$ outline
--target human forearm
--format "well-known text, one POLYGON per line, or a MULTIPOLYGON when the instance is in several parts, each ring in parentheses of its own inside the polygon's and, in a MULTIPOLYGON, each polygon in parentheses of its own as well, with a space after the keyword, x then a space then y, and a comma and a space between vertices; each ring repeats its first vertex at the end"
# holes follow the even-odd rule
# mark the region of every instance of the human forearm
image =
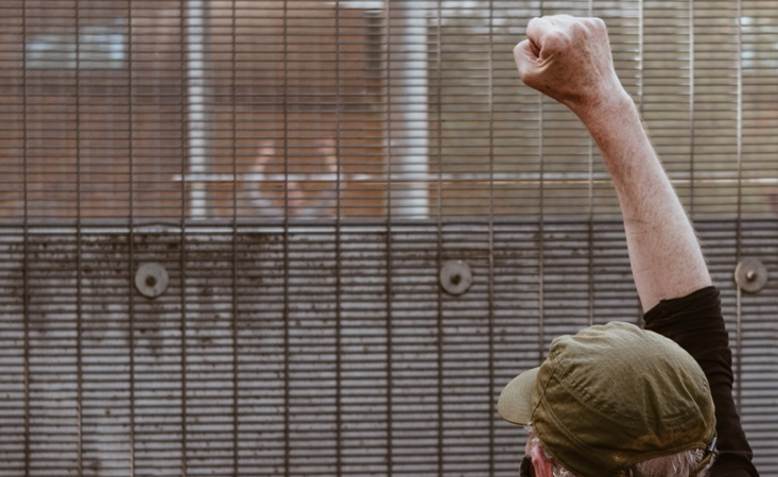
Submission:
POLYGON ((532 19, 527 28, 527 38, 514 48, 514 55, 520 77, 525 83, 564 104, 582 119, 599 145, 616 188, 623 215, 633 274, 644 310, 648 310, 662 299, 682 296, 710 284, 711 280, 692 227, 647 137, 634 104, 621 85, 614 68, 607 30, 604 22, 597 18, 577 18, 565 15, 532 19))
POLYGON ((648 311, 661 300, 683 296, 711 284, 711 279, 692 226, 643 128, 635 105, 625 92, 618 90, 607 99, 591 108, 576 111, 599 146, 616 190, 623 216, 633 275, 644 311, 648 311))

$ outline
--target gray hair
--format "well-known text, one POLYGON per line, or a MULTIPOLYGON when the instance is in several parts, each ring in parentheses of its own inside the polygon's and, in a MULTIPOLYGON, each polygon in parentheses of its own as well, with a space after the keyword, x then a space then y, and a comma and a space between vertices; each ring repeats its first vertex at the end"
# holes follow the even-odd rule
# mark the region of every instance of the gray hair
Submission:
MULTIPOLYGON (((694 449, 652 459, 635 464, 624 473, 624 477, 707 477, 713 458, 708 462, 703 469, 699 468, 705 457, 704 449, 694 449)), ((553 477, 576 477, 573 473, 561 466, 558 462, 553 462, 553 477)), ((535 440, 537 445, 548 455, 543 448, 542 442, 534 435, 534 430, 530 427, 528 441, 535 440)))
MULTIPOLYGON (((697 449, 682 452, 645 461, 637 464, 625 472, 625 477, 689 477, 693 476, 702 477, 707 477, 711 462, 701 471, 697 471, 703 456, 703 450, 697 449)), ((561 467, 558 463, 554 463, 553 477, 576 477, 571 472, 561 467)))

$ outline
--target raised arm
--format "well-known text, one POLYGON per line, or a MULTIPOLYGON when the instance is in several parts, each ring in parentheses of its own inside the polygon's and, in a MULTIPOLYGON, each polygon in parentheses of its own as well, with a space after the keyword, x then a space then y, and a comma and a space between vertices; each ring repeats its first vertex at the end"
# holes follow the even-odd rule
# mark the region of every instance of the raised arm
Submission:
POLYGON ((693 229, 677 196, 651 145, 634 104, 622 86, 614 70, 606 26, 602 20, 595 18, 578 18, 563 15, 532 19, 527 28, 528 38, 517 45, 514 54, 521 79, 528 85, 552 97, 572 110, 584 123, 599 146, 616 190, 623 216, 632 271, 643 309, 647 311, 664 299, 681 297, 711 284, 711 278, 693 229))
POLYGON ((613 67, 606 27, 600 19, 555 16, 535 19, 528 25, 528 39, 517 45, 514 52, 520 76, 526 84, 560 101, 578 115, 590 131, 600 148, 616 189, 623 215, 633 275, 644 311, 652 310, 644 316, 646 327, 674 339, 698 361, 708 377, 716 409, 720 454, 711 473, 711 477, 759 477, 751 462, 752 453, 742 429, 732 396, 731 354, 717 290, 711 286, 711 278, 692 227, 643 129, 637 110, 621 85, 613 67))

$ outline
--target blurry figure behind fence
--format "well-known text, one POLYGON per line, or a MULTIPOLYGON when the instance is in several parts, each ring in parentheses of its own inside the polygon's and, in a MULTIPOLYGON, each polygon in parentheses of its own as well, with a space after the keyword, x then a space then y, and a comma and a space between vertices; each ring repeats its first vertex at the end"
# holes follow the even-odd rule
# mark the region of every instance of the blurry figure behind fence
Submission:
POLYGON ((331 138, 323 139, 306 139, 285 147, 277 141, 262 141, 258 148, 255 162, 251 165, 247 178, 244 182, 248 207, 252 210, 251 215, 282 218, 286 217, 304 219, 334 217, 337 212, 338 163, 336 141, 331 138))

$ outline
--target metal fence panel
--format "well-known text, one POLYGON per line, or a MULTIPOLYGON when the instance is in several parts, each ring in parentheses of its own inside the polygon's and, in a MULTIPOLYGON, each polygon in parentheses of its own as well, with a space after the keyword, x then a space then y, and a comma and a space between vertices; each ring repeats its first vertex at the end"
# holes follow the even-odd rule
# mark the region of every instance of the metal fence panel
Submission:
MULTIPOLYGON (((501 387, 519 370, 537 365, 553 336, 614 319, 638 322, 640 311, 629 268, 622 227, 618 221, 570 222, 508 222, 473 222, 422 223, 276 228, 199 227, 137 231, 87 227, 78 238, 72 229, 7 230, 3 235, 0 354, 3 434, 0 439, 1 475, 49 475, 53 472, 101 476, 152 475, 516 475, 523 431, 501 421, 493 409, 501 387), (463 296, 447 295, 440 286, 439 265, 449 260, 463 260, 473 269, 473 285, 463 296), (169 273, 168 289, 152 300, 139 294, 134 275, 141 264, 160 263, 169 273), (76 282, 76 262, 81 264, 81 280, 76 282)), ((778 227, 774 221, 744 221, 739 229, 730 221, 699 221, 697 225, 715 281, 720 288, 735 358, 737 400, 762 476, 778 475, 776 402, 778 289, 773 281, 757 296, 737 293, 732 278, 738 241, 743 255, 761 259, 770 271, 778 270, 778 227)))

